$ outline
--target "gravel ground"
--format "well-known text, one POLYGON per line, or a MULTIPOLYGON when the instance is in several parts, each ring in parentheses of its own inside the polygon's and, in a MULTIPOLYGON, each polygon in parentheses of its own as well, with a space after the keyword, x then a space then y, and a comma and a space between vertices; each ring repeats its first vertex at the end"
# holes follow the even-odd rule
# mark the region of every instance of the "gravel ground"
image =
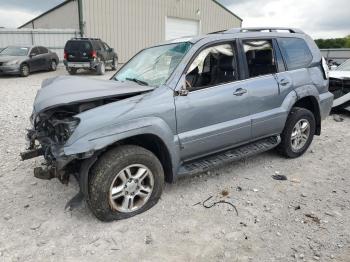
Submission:
MULTIPOLYGON (((162 198, 156 206, 147 212, 127 220, 105 223, 97 221, 86 206, 67 212, 63 211, 65 204, 78 191, 78 185, 74 181, 66 187, 57 180, 45 181, 33 178, 32 169, 40 164, 42 158, 21 162, 18 153, 26 147, 24 137, 34 97, 43 79, 67 73, 60 67, 57 72, 32 74, 28 78, 10 77, 0 77, 0 127, 0 211, 0 261, 350 261, 350 124, 350 115, 342 115, 344 121, 336 122, 331 115, 323 124, 323 133, 321 137, 316 137, 310 148, 303 157, 291 160, 284 159, 273 152, 268 152, 206 174, 180 180, 171 185, 166 185, 162 198), (211 208, 204 208, 201 203, 210 196, 209 204, 219 200, 229 201, 237 207, 238 215, 228 204, 219 204, 211 208), (271 178, 275 174, 285 175, 288 180, 280 182, 271 178)), ((88 76, 108 79, 112 72, 108 72, 104 77, 88 76)))

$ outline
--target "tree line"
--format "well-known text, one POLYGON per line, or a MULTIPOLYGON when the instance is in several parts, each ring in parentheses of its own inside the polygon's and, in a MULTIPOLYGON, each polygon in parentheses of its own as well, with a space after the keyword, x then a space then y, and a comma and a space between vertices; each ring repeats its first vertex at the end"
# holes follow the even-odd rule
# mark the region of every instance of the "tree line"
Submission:
POLYGON ((337 48, 350 48, 350 35, 346 36, 348 37, 341 38, 325 39, 316 39, 315 41, 318 46, 320 49, 337 48))

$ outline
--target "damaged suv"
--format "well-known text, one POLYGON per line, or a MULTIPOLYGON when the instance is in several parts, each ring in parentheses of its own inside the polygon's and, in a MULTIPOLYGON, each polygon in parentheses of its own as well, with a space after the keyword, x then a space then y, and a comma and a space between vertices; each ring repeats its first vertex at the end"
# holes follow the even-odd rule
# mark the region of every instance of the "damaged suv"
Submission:
POLYGON ((109 80, 96 80, 66 76, 45 80, 35 99, 31 122, 33 126, 28 132, 29 149, 21 154, 23 160, 43 155, 46 161, 45 167, 37 167, 34 171, 35 177, 46 179, 57 178, 65 184, 73 174, 79 182, 80 191, 67 205, 73 206, 85 199, 92 211, 98 219, 105 221, 127 218, 143 212, 155 205, 161 196, 164 181, 172 182, 179 177, 206 171, 212 168, 274 148, 286 157, 293 158, 300 156, 307 150, 314 136, 321 134, 321 122, 330 112, 333 96, 328 90, 327 68, 323 66, 320 52, 312 39, 300 30, 281 28, 237 28, 193 38, 179 39, 142 50, 127 63, 109 80))

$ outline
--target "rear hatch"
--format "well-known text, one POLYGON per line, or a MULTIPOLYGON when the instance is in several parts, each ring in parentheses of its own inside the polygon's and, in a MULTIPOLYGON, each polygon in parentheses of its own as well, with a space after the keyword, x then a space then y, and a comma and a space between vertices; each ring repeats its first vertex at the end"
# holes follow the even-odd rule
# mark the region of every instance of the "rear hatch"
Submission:
POLYGON ((69 40, 66 44, 65 49, 64 47, 65 55, 65 59, 69 62, 88 62, 93 59, 92 55, 93 51, 93 48, 91 42, 87 40, 69 40))

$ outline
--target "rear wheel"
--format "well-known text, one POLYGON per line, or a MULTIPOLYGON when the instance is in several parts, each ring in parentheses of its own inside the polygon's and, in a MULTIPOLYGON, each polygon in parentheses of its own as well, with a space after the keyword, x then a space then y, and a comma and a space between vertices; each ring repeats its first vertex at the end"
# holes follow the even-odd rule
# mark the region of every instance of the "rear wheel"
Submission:
POLYGON ((26 77, 30 74, 30 70, 28 65, 26 64, 22 64, 20 67, 20 74, 22 77, 26 77))
POLYGON ((77 71, 77 70, 78 69, 74 68, 67 67, 67 70, 70 75, 75 75, 77 71))
POLYGON ((50 66, 49 70, 52 71, 56 71, 57 67, 57 62, 54 60, 52 60, 50 64, 50 66))
POLYGON ((118 59, 117 58, 113 58, 112 64, 111 67, 112 70, 116 70, 117 69, 118 59))
POLYGON ((96 70, 98 75, 104 75, 105 73, 105 63, 102 61, 100 61, 100 62, 97 66, 96 70))
POLYGON ((97 218, 103 221, 109 221, 123 219, 131 217, 146 211, 157 203, 161 195, 164 182, 164 174, 162 166, 157 157, 151 152, 141 147, 132 145, 125 145, 113 149, 102 155, 92 169, 89 184, 89 190, 88 205, 97 218))
POLYGON ((283 132, 281 136, 281 142, 277 149, 282 154, 287 157, 291 158, 295 158, 300 156, 305 153, 312 141, 315 133, 315 125, 316 125, 314 116, 312 112, 304 108, 294 107, 291 111, 287 119, 285 127, 283 132))

